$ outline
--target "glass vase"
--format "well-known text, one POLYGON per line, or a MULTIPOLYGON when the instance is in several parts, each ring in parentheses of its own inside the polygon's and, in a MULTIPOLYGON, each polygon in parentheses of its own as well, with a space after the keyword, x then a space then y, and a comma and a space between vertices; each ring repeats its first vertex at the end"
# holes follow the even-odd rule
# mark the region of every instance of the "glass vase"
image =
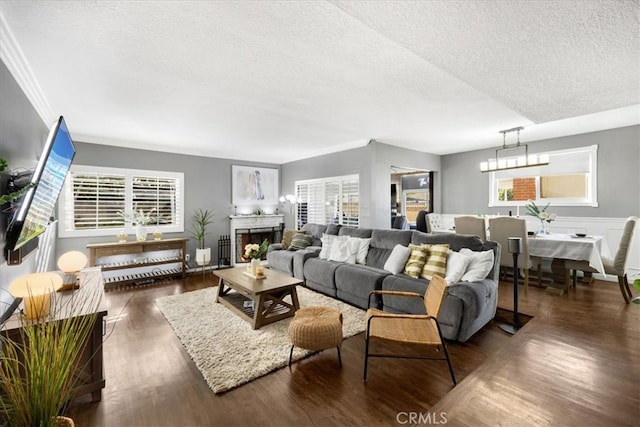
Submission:
POLYGON ((147 230, 145 226, 141 225, 137 225, 135 228, 136 236, 136 240, 139 242, 143 242, 147 240, 147 230))
POLYGON ((545 220, 540 219, 540 228, 538 232, 539 235, 544 235, 548 234, 548 232, 546 222, 545 220))

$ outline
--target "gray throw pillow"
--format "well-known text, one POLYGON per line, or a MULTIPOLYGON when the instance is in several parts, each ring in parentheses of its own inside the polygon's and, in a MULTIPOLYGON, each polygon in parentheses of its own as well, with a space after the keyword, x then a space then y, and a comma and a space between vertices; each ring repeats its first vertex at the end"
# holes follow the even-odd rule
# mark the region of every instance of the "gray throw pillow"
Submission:
POLYGON ((300 233, 296 233, 293 237, 290 245, 288 249, 290 251, 294 251, 304 249, 312 244, 314 236, 300 233))

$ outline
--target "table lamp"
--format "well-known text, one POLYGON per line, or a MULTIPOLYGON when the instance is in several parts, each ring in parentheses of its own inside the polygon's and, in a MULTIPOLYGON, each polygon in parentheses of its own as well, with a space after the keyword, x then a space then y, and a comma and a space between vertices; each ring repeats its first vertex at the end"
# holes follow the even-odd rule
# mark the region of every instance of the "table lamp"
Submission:
POLYGON ((87 259, 86 255, 79 251, 69 251, 60 256, 57 263, 58 268, 64 273, 63 280, 63 285, 60 290, 65 291, 63 290, 78 289, 79 287, 77 273, 87 265, 87 259))
POLYGON ((24 314, 27 319, 36 319, 46 317, 50 311, 50 294, 58 290, 62 285, 62 277, 58 274, 50 272, 48 273, 34 273, 22 276, 14 280, 10 285, 8 291, 16 298, 22 298, 24 306, 24 314))

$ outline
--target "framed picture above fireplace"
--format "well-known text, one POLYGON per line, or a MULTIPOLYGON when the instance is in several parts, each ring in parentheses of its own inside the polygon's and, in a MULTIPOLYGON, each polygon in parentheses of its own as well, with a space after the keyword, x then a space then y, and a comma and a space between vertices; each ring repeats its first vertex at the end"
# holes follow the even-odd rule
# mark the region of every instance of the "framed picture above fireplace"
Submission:
POLYGON ((278 169, 236 165, 232 165, 232 203, 240 208, 245 207, 258 207, 263 208, 276 207, 278 203, 278 193, 279 189, 278 174, 278 169))

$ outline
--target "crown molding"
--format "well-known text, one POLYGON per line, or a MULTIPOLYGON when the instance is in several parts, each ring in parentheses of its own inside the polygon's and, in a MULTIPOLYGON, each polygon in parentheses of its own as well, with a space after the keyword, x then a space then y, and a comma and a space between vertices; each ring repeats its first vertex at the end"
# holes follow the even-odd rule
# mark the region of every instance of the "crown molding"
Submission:
POLYGON ((49 124, 55 119, 48 101, 42 90, 16 40, 3 15, 0 12, 0 58, 4 63, 30 102, 45 124, 49 124))

